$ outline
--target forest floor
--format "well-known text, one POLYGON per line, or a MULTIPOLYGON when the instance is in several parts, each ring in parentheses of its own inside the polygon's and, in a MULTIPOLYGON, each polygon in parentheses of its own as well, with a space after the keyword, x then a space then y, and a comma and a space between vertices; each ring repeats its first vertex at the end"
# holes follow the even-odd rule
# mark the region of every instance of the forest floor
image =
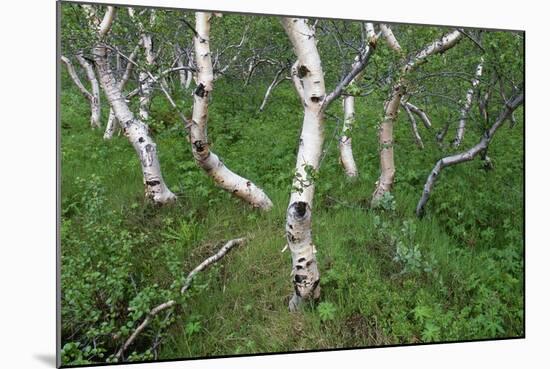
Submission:
MULTIPOLYGON (((524 336, 523 230, 524 226, 523 112, 517 111, 518 124, 511 130, 506 123, 497 133, 489 151, 495 168, 486 171, 479 159, 444 170, 427 205, 425 218, 419 219, 413 214, 425 181, 435 162, 453 150, 436 145, 435 134, 419 126, 426 148, 420 151, 415 145, 405 114, 401 114, 395 128, 396 183, 392 193, 377 211, 368 207, 379 171, 377 132, 383 101, 366 97, 356 99, 356 128, 353 133, 353 150, 360 174, 354 182, 347 179, 338 161, 338 121, 332 116, 342 117, 340 102, 334 103, 326 118, 325 147, 314 199, 313 230, 321 276, 321 298, 296 313, 288 313, 287 304, 292 291, 290 253, 281 251, 285 243, 285 213, 288 202, 303 111, 290 83, 283 83, 275 91, 263 113, 258 111, 265 85, 245 87, 232 81, 218 81, 210 108, 208 133, 214 150, 231 169, 262 187, 275 204, 270 212, 256 211, 216 187, 195 163, 182 125, 159 93, 152 102, 150 127, 157 144, 164 178, 179 200, 171 206, 156 207, 144 200, 141 170, 134 150, 123 135, 104 142, 101 131, 89 128, 89 106, 64 75, 61 99, 61 172, 62 328, 64 365, 106 360, 142 320, 147 309, 174 296, 188 272, 230 239, 244 236, 249 240, 195 279, 191 291, 174 311, 160 315, 128 351, 129 360, 163 359, 464 340, 524 336)), ((463 147, 469 147, 479 140, 480 131, 469 124, 463 147)), ((445 110, 428 111, 436 128, 447 114, 445 110)), ((103 124, 107 121, 108 107, 103 105, 103 124)), ((451 126, 446 142, 453 138, 455 126, 451 126)), ((188 96, 183 110, 192 109, 188 96)))

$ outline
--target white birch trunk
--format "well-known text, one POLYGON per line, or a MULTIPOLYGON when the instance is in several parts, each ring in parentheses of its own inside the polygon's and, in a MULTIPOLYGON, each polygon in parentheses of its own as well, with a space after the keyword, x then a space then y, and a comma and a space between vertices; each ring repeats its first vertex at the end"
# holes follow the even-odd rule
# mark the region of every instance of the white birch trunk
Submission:
POLYGON ((421 64, 426 62, 429 57, 437 53, 442 53, 455 46, 462 38, 462 33, 457 30, 451 32, 445 35, 440 39, 431 43, 418 52, 405 63, 404 54, 397 40, 389 28, 384 25, 381 25, 382 32, 391 48, 395 50, 402 58, 403 65, 400 78, 393 88, 390 96, 385 105, 385 116, 379 127, 380 163, 380 177, 376 183, 376 187, 372 197, 371 206, 376 207, 386 192, 390 192, 393 186, 395 175, 395 167, 393 151, 393 126, 396 120, 401 100, 406 92, 406 75, 421 64))
POLYGON ((163 179, 157 153, 156 145, 149 134, 148 126, 142 121, 136 118, 129 108, 109 65, 105 46, 99 45, 94 48, 94 57, 99 77, 106 96, 123 130, 124 134, 129 140, 138 154, 141 164, 145 187, 145 191, 146 197, 152 199, 155 203, 162 204, 173 201, 177 198, 168 188, 163 179))
MULTIPOLYGON (((126 84, 130 76, 133 69, 135 57, 138 51, 139 46, 137 46, 130 55, 123 75, 118 85, 121 92, 123 92, 126 84)), ((111 140, 115 132, 120 126, 117 119, 112 107, 110 107, 109 115, 105 131, 103 137, 106 140, 111 140)))
POLYGON ((390 96, 385 105, 384 120, 380 123, 378 132, 380 156, 380 177, 376 183, 376 187, 372 197, 371 206, 376 208, 386 192, 390 192, 393 186, 395 175, 395 168, 393 146, 393 127, 396 120, 399 108, 404 91, 403 81, 401 79, 393 88, 390 96))
POLYGON ((340 161, 347 176, 352 178, 357 176, 358 172, 353 155, 352 146, 352 140, 351 133, 352 133, 355 121, 354 96, 346 95, 343 99, 344 119, 342 131, 339 141, 340 161))
POLYGON ((91 86, 91 95, 92 97, 90 101, 91 107, 91 118, 90 120, 92 128, 97 128, 101 127, 101 111, 100 92, 99 83, 93 68, 92 64, 81 55, 76 55, 77 59, 84 69, 91 86))
POLYGON ((458 148, 462 142, 464 136, 467 117, 470 111, 472 105, 474 92, 479 83, 482 74, 483 68, 483 57, 481 57, 481 60, 476 69, 475 75, 472 81, 472 86, 468 90, 466 94, 466 99, 460 113, 460 118, 455 138, 453 142, 453 147, 458 148))
POLYGON ((77 59, 86 72, 87 79, 89 80, 92 90, 91 92, 85 88, 77 74, 72 63, 68 58, 61 56, 61 59, 66 66, 69 74, 71 78, 85 98, 90 102, 91 113, 90 122, 92 128, 100 127, 101 112, 99 84, 94 72, 92 65, 80 54, 77 54, 77 59))
POLYGON ((193 156, 198 164, 215 182, 220 187, 252 205, 263 210, 269 210, 272 206, 272 202, 264 192, 252 182, 234 173, 223 164, 216 154, 210 151, 210 146, 207 135, 207 126, 208 106, 210 95, 213 89, 213 82, 214 78, 209 41, 210 23, 211 13, 196 12, 196 28, 197 34, 194 38, 195 54, 197 70, 197 87, 194 92, 194 101, 192 119, 189 129, 189 136, 192 147, 193 156))
POLYGON ((319 275, 312 235, 312 215, 314 191, 315 187, 314 176, 319 166, 324 136, 323 132, 324 128, 322 103, 325 97, 325 91, 324 78, 313 29, 308 25, 307 20, 296 18, 282 18, 282 24, 292 44, 298 60, 297 75, 303 88, 304 117, 297 158, 295 175, 287 213, 286 231, 288 246, 292 256, 292 278, 294 286, 294 294, 289 303, 289 310, 295 311, 302 301, 311 298, 318 298, 320 294, 319 275))

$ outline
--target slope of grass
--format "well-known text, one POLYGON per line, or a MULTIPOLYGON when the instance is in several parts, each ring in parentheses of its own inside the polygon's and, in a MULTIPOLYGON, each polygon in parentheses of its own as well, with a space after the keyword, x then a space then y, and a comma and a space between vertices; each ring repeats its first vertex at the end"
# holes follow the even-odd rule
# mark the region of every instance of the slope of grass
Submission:
MULTIPOLYGON (((144 201, 142 180, 137 156, 123 135, 105 143, 101 132, 90 130, 88 105, 64 75, 61 102, 62 145, 62 308, 63 364, 107 361, 151 306, 176 296, 182 277, 229 239, 245 236, 250 240, 196 279, 190 292, 173 311, 159 315, 128 352, 130 361, 236 354, 523 336, 523 124, 498 131, 489 153, 496 167, 486 172, 478 160, 445 170, 439 179, 422 220, 413 216, 425 180, 435 161, 451 150, 437 147, 433 134, 420 127, 427 148, 421 152, 415 147, 408 123, 401 114, 395 130, 396 182, 392 197, 386 199, 382 210, 367 209, 378 173, 378 146, 375 129, 384 101, 374 98, 357 98, 357 127, 353 133, 354 154, 361 175, 355 181, 347 180, 338 162, 337 121, 330 115, 341 116, 340 103, 332 106, 326 121, 326 141, 314 205, 313 227, 322 279, 320 301, 290 315, 286 307, 291 292, 289 251, 283 253, 285 217, 302 116, 300 105, 290 84, 279 85, 263 113, 258 112, 265 85, 243 87, 230 80, 216 84, 209 117, 209 134, 213 149, 231 169, 260 185, 272 198, 275 208, 266 214, 255 211, 218 189, 194 163, 186 137, 176 115, 158 95, 153 101, 151 129, 157 143, 165 181, 179 197, 175 205, 159 208, 144 201)), ((472 122, 467 131, 464 148, 474 144, 480 135, 472 122)), ((432 116, 435 126, 442 117, 432 116)), ((104 123, 109 109, 104 105, 104 123)), ((188 96, 184 106, 190 109, 188 96)))

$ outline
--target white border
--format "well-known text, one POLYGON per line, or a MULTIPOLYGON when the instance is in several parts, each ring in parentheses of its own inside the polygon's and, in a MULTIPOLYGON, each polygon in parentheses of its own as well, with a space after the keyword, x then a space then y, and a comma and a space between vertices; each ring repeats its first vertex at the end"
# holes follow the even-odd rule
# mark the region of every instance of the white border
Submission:
MULTIPOLYGON (((156 367, 161 368, 277 368, 285 366, 331 367, 351 364, 358 367, 457 368, 480 367, 519 368, 538 362, 549 362, 543 349, 548 347, 549 311, 548 266, 549 254, 546 234, 548 199, 546 184, 549 130, 547 114, 548 100, 547 10, 538 2, 461 0, 452 2, 399 0, 389 1, 362 1, 340 0, 336 2, 301 0, 252 1, 194 0, 129 0, 111 2, 146 5, 333 17, 501 28, 526 30, 527 34, 527 138, 527 331, 527 339, 521 340, 408 347, 193 361, 122 366, 116 368, 156 367)), ((2 100, 0 145, 2 178, 0 184, 2 221, 0 225, 1 265, 1 317, 0 334, 2 351, 1 366, 7 368, 30 368, 53 367, 55 344, 55 152, 55 5, 53 0, 14 0, 2 4, 1 89, 2 100)))

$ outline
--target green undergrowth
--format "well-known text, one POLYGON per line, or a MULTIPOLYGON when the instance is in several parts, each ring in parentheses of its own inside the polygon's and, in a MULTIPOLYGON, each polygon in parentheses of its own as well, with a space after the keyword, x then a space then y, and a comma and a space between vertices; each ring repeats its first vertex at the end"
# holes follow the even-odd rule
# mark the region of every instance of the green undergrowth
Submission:
MULTIPOLYGON (((179 118, 158 93, 151 108, 151 130, 158 147, 164 178, 179 200, 171 206, 157 207, 145 201, 139 163, 131 146, 122 135, 103 142, 101 131, 89 129, 89 106, 64 74, 61 98, 62 217, 61 236, 62 260, 62 360, 65 365, 112 361, 115 352, 152 307, 175 297, 178 306, 158 315, 127 352, 128 360, 146 360, 352 347, 523 336, 523 124, 518 110, 518 125, 511 130, 506 123, 496 135, 489 152, 495 168, 486 171, 479 159, 442 171, 422 219, 415 218, 414 211, 426 178, 436 161, 453 150, 436 145, 435 133, 419 127, 427 149, 418 151, 403 113, 395 127, 396 184, 393 193, 384 199, 379 210, 368 209, 378 172, 377 124, 384 102, 378 97, 356 98, 356 127, 353 132, 353 150, 360 174, 353 182, 346 178, 338 162, 337 119, 342 116, 340 103, 333 104, 326 119, 325 147, 314 199, 313 229, 321 275, 321 299, 292 314, 286 310, 291 291, 289 251, 280 252, 285 244, 284 227, 303 109, 288 81, 276 88, 264 112, 258 111, 267 83, 247 86, 223 79, 216 83, 209 114, 209 138, 215 151, 228 167, 262 187, 275 203, 271 212, 257 212, 216 187, 194 162, 179 118), (186 274, 230 239, 245 236, 248 240, 215 265, 197 276, 189 293, 180 297, 178 293, 186 274)), ((470 147, 480 138, 473 122, 467 129, 463 147, 470 147)), ((176 93, 187 113, 192 108, 188 93, 176 93)), ((436 126, 445 112, 431 117, 436 126)), ((103 124, 109 109, 103 104, 103 124)))

